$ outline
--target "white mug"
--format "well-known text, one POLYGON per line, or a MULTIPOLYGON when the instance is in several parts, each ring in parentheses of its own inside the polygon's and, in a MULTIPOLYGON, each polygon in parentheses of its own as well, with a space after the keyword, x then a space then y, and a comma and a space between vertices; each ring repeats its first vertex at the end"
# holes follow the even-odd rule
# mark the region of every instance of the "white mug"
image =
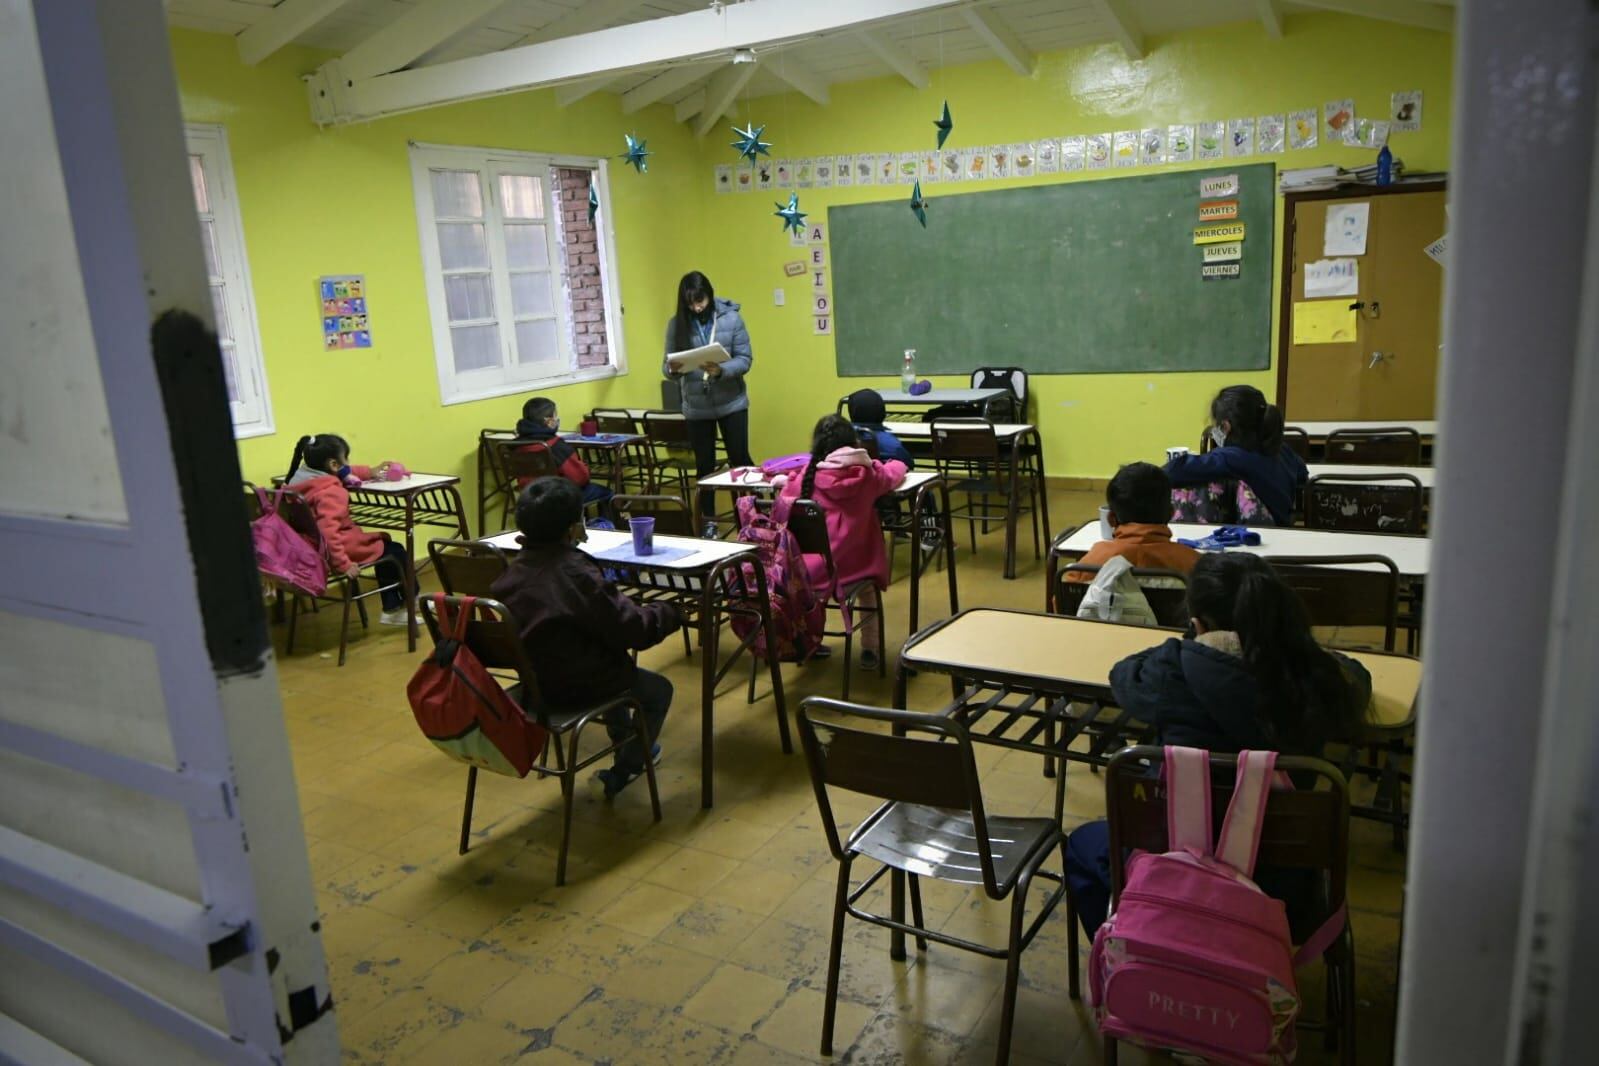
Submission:
POLYGON ((1175 446, 1166 448, 1166 454, 1168 463, 1180 456, 1191 454, 1191 449, 1185 446, 1175 446))
POLYGON ((1105 541, 1114 540, 1114 531, 1109 520, 1110 507, 1106 505, 1098 508, 1098 516, 1100 539, 1105 541))

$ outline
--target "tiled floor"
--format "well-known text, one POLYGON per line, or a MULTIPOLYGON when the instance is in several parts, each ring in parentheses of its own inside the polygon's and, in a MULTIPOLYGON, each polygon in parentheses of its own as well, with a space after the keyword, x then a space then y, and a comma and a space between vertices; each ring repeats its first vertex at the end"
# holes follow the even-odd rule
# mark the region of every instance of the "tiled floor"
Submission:
MULTIPOLYGON (((785 1064, 826 1061, 818 1053, 828 926, 836 866, 828 854, 800 753, 781 755, 769 699, 747 706, 736 669, 718 701, 716 807, 699 808, 698 664, 672 639, 642 659, 672 679, 678 694, 663 734, 662 823, 651 823, 642 782, 609 805, 586 789, 579 793, 567 886, 553 886, 560 792, 556 783, 482 776, 471 852, 455 853, 465 770, 432 749, 415 728, 403 691, 414 661, 399 630, 378 630, 354 641, 347 667, 335 666, 336 611, 306 618, 296 655, 280 660, 282 689, 343 1045, 353 1063, 785 1064)), ((992 1060, 1004 964, 938 946, 901 964, 890 961, 886 932, 851 921, 844 956, 834 1060, 848 1063, 980 1063, 992 1060)), ((1351 886, 1358 957, 1360 1064, 1389 1061, 1402 863, 1381 826, 1356 821, 1351 886)), ((1097 1064, 1101 1054, 1084 1006, 1066 998, 1065 913, 1059 909, 1024 956, 1012 1062, 1097 1064)), ((1042 607, 1042 565, 1026 560, 1016 581, 1001 580, 1002 541, 996 532, 960 558, 962 604, 1042 607)), ((979 747, 985 801, 995 813, 1045 813, 1053 796, 1036 758, 979 747)), ((924 889, 928 922, 949 931, 1003 942, 1006 905, 930 882, 924 889)), ((1072 826, 1102 813, 1101 779, 1074 765, 1068 776, 1067 817, 1072 826)), ((837 660, 783 673, 791 709, 807 694, 838 695, 837 660)), ((1057 524, 1093 514, 1098 501, 1084 493, 1052 495, 1057 524)), ((941 678, 921 677, 911 687, 911 706, 931 708, 948 692, 941 678)), ((888 592, 891 648, 903 639, 906 589, 902 582, 888 592)), ((890 683, 857 673, 857 700, 888 704, 890 683)), ((1318 967, 1301 975, 1312 1015, 1321 1001, 1318 967)), ((1320 1038, 1308 1036, 1299 1061, 1323 1061, 1320 1038)), ((936 573, 923 612, 943 610, 936 573)), ((857 802, 845 809, 856 817, 871 805, 857 802)), ((1122 1062, 1148 1061, 1125 1048, 1122 1062)))

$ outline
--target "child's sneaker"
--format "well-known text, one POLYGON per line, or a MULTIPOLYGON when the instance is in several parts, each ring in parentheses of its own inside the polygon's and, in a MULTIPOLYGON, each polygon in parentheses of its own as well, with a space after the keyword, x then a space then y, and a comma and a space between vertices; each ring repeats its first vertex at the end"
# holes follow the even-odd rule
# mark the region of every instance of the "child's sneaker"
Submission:
POLYGON ((379 618, 380 624, 392 626, 408 626, 412 619, 409 611, 404 607, 391 610, 385 610, 380 613, 379 618))
POLYGON ((630 784, 639 777, 640 773, 628 774, 614 766, 597 771, 591 780, 599 785, 606 800, 612 799, 619 794, 630 784))
POLYGON ((862 651, 861 660, 861 665, 863 669, 870 670, 876 670, 879 666, 880 661, 878 652, 868 649, 862 651))

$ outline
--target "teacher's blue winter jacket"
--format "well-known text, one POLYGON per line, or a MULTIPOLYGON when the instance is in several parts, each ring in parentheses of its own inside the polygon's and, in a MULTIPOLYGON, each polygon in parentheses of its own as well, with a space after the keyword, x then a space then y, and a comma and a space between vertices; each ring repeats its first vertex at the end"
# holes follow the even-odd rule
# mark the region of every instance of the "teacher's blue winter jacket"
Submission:
MULTIPOLYGON (((691 323, 691 347, 697 347, 715 340, 728 351, 730 359, 722 365, 720 378, 707 379, 703 371, 696 369, 680 375, 673 375, 665 357, 662 364, 663 374, 678 382, 682 398, 681 411, 688 420, 706 420, 720 418, 748 408, 748 399, 743 377, 750 370, 753 360, 748 333, 739 311, 739 304, 717 296, 713 324, 691 323)), ((676 316, 666 326, 665 355, 679 350, 676 341, 676 316)))
POLYGON ((1165 470, 1174 488, 1206 484, 1220 479, 1235 479, 1245 482, 1268 510, 1278 525, 1291 525, 1295 491, 1308 480, 1308 471, 1302 459, 1287 445, 1282 446, 1278 455, 1274 457, 1233 445, 1229 445, 1201 454, 1183 454, 1168 461, 1165 470))

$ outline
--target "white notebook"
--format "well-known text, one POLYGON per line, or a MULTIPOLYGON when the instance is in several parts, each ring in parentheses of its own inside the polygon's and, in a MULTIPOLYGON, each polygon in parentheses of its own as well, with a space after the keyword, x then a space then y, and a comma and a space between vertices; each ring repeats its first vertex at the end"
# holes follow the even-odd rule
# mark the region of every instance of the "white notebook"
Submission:
POLYGON ((718 342, 714 342, 697 348, 669 354, 667 360, 670 366, 676 371, 699 369, 728 361, 731 357, 725 348, 718 342))

